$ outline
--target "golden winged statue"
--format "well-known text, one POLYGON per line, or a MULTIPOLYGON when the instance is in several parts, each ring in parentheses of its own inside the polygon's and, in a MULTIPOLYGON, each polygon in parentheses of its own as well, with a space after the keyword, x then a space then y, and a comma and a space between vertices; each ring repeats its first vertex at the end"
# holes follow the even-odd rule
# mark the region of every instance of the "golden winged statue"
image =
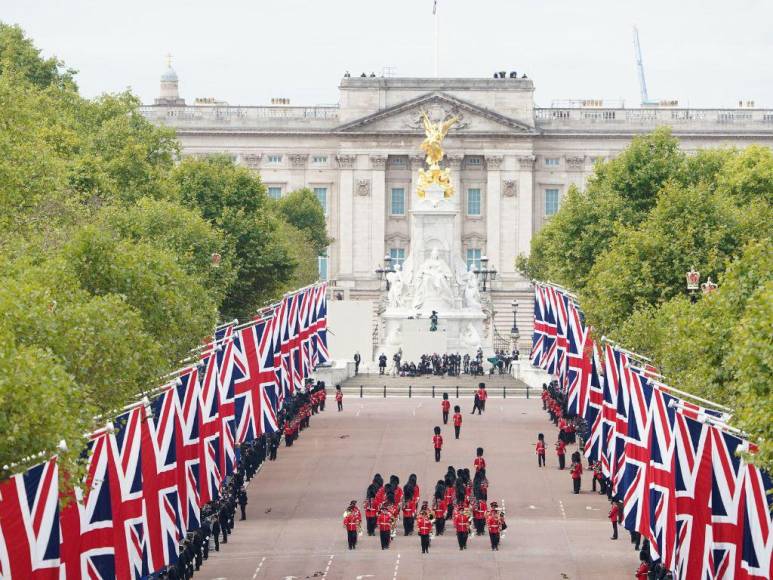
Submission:
POLYGON ((420 198, 424 198, 427 188, 434 184, 441 186, 444 192, 444 197, 448 198, 453 195, 453 187, 450 181, 450 169, 440 169, 439 163, 444 156, 442 142, 451 127, 460 120, 455 116, 441 122, 433 123, 426 112, 423 112, 421 117, 426 136, 420 146, 426 155, 426 161, 428 169, 419 171, 419 183, 417 189, 417 194, 420 198))

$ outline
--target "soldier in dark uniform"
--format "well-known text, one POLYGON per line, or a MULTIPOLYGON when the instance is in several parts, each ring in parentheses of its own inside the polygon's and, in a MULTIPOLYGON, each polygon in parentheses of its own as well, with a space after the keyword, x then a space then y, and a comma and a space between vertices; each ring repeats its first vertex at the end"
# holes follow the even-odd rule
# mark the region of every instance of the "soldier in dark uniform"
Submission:
POLYGON ((223 537, 222 543, 227 543, 228 538, 228 534, 230 530, 228 523, 228 517, 227 508, 222 501, 218 513, 218 518, 220 525, 220 527, 223 537))
MULTIPOLYGON (((219 551, 219 535, 221 530, 219 521, 219 517, 217 509, 215 506, 215 511, 210 517, 210 524, 212 532, 212 536, 215 544, 215 551, 219 551)), ((217 504, 214 505, 217 506, 217 504)))
POLYGON ((270 436, 270 448, 269 461, 275 461, 277 457, 277 452, 279 447, 281 436, 281 432, 278 431, 270 436))
POLYGON ((209 551, 209 542, 211 534, 211 526, 210 522, 209 517, 202 517, 201 527, 202 541, 202 554, 203 560, 207 560, 209 551))
POLYGON ((241 514, 240 521, 246 520, 246 506, 248 502, 247 494, 244 488, 242 486, 237 493, 238 502, 240 509, 241 514))

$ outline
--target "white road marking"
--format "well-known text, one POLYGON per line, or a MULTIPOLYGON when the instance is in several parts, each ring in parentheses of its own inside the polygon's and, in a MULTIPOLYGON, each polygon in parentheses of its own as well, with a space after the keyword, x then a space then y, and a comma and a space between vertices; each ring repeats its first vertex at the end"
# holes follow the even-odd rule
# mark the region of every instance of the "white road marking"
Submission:
POLYGON ((534 510, 538 509, 535 507, 537 506, 532 505, 528 505, 529 509, 534 510))
POLYGON ((394 570, 393 580, 394 580, 397 578, 399 566, 400 558, 400 554, 398 553, 394 570))
POLYGON ((335 555, 331 554, 324 573, 322 576, 323 579, 327 578, 327 575, 329 571, 333 561, 335 555))
POLYGON ((266 557, 262 557, 253 575, 252 579, 255 580, 255 579, 258 575, 266 559, 266 557))
POLYGON ((559 500, 560 512, 561 510, 562 518, 565 519, 566 519, 566 515, 564 505, 562 500, 559 500))

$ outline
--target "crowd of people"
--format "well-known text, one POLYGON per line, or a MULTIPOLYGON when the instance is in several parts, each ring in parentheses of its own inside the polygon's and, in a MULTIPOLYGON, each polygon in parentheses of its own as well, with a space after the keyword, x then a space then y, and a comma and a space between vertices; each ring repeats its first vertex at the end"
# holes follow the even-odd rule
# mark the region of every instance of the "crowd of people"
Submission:
MULTIPOLYGON (((542 397, 543 408, 549 415, 550 419, 558 429, 555 444, 558 466, 561 470, 565 469, 565 460, 566 446, 578 442, 578 449, 584 449, 589 433, 588 426, 582 418, 568 415, 565 394, 559 389, 556 380, 548 384, 543 384, 542 397)), ((607 496, 610 506, 608 515, 612 528, 611 540, 617 540, 619 536, 619 525, 623 520, 623 503, 620 497, 613 494, 613 485, 609 478, 604 475, 600 462, 592 462, 587 466, 591 475, 591 491, 607 496)), ((633 576, 638 580, 664 580, 672 578, 672 574, 658 562, 654 562, 651 557, 649 541, 642 538, 638 532, 629 531, 630 539, 634 549, 639 552, 639 565, 633 576)), ((580 494, 583 469, 582 455, 579 450, 572 453, 569 471, 572 482, 572 490, 574 494, 580 494)), ((538 467, 545 467, 546 443, 544 434, 540 433, 536 445, 536 452, 538 459, 538 467)))
MULTIPOLYGON (((494 356, 484 360, 482 349, 478 349, 476 355, 453 353, 442 354, 434 353, 421 355, 418 362, 408 361, 403 360, 402 350, 398 350, 392 357, 392 365, 388 368, 388 358, 383 352, 378 358, 379 374, 383 375, 388 374, 406 377, 433 376, 461 376, 462 374, 474 376, 482 376, 486 374, 485 362, 491 363, 488 369, 488 374, 510 374, 512 363, 519 359, 519 352, 516 348, 510 353, 503 351, 497 351, 494 356)), ((359 353, 355 353, 355 365, 358 370, 360 357, 359 353)))
POLYGON ((235 526, 237 506, 239 510, 239 521, 246 519, 247 496, 246 485, 258 472, 264 462, 276 460, 283 434, 287 446, 291 446, 303 430, 310 426, 310 416, 325 410, 326 384, 320 381, 315 384, 308 382, 305 389, 286 400, 277 418, 278 428, 276 432, 264 435, 239 445, 234 472, 225 477, 218 491, 218 498, 202 506, 200 513, 200 527, 187 533, 178 546, 178 558, 176 562, 147 577, 168 580, 189 580, 209 556, 210 547, 219 552, 220 543, 226 543, 235 526))

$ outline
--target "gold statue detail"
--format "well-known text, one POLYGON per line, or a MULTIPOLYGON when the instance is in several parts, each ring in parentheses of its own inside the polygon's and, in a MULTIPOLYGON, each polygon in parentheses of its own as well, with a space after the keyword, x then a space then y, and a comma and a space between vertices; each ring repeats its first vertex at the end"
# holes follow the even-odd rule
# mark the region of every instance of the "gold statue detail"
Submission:
POLYGON ((427 170, 419 170, 419 181, 417 189, 418 198, 424 198, 428 187, 435 184, 443 188, 445 198, 451 198, 454 192, 450 179, 450 169, 440 169, 439 163, 445 155, 441 145, 450 128, 460 120, 455 116, 442 122, 434 123, 430 120, 426 112, 422 112, 422 123, 424 127, 426 136, 420 147, 426 155, 427 170))

